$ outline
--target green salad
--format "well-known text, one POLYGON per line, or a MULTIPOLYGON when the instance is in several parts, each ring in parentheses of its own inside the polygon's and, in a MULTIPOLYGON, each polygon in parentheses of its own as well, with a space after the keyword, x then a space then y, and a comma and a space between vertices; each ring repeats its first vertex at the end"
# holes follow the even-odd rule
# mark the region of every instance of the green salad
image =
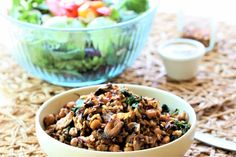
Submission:
POLYGON ((65 31, 46 29, 43 28, 64 28, 68 29, 85 28, 96 28, 113 25, 130 20, 139 16, 149 8, 148 0, 13 0, 11 9, 9 11, 10 16, 20 21, 42 26, 43 31, 42 30, 25 28, 26 29, 22 34, 19 43, 23 44, 28 53, 27 56, 35 66, 43 69, 50 73, 62 74, 66 76, 74 76, 83 78, 82 74, 99 70, 104 71, 105 67, 117 65, 124 57, 125 53, 132 49, 133 36, 135 36, 134 32, 136 32, 137 26, 133 25, 129 27, 123 28, 116 27, 112 28, 90 31, 65 31))
POLYGON ((13 17, 25 22, 36 24, 45 25, 49 25, 53 27, 86 27, 91 22, 95 19, 101 17, 106 17, 106 19, 111 20, 115 23, 119 23, 120 22, 129 20, 136 17, 141 13, 145 12, 148 8, 148 0, 12 0, 12 7, 9 13, 13 17), (67 17, 67 21, 60 21, 61 19, 57 17, 63 17, 67 17), (80 23, 79 25, 75 25, 71 24, 72 19, 74 23, 80 23), (60 25, 57 25, 59 21, 60 25), (53 18, 56 17, 56 20, 53 18))

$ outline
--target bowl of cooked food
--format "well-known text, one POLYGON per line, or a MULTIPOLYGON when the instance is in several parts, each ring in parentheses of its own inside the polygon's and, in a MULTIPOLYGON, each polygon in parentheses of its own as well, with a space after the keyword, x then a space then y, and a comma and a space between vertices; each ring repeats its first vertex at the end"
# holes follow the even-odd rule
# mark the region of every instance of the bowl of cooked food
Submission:
POLYGON ((95 157, 145 157, 143 156, 152 157, 161 156, 178 157, 183 156, 193 142, 196 125, 196 115, 192 107, 186 101, 175 95, 165 91, 154 88, 139 85, 121 84, 107 84, 73 89, 60 94, 50 99, 43 104, 38 111, 36 117, 36 134, 42 150, 50 156, 64 157, 66 156, 75 157, 80 156, 95 157))
POLYGON ((157 9, 157 0, 62 0, 14 0, 11 7, 8 11, 7 22, 8 20, 9 33, 12 41, 9 49, 18 62, 31 74, 54 84, 72 87, 84 86, 101 83, 122 73, 127 67, 131 65, 139 55, 146 41, 154 17, 157 9))

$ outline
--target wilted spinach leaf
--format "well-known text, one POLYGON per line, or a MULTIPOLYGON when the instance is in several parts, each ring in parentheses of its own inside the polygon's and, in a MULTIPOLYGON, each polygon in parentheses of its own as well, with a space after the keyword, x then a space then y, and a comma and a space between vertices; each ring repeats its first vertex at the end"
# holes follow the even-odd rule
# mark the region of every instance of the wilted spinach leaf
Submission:
POLYGON ((175 121, 174 124, 174 126, 172 126, 176 128, 173 130, 181 130, 183 135, 184 134, 189 130, 190 127, 190 124, 188 122, 184 121, 175 121))
POLYGON ((142 97, 137 97, 139 96, 134 95, 126 90, 127 89, 122 88, 124 89, 121 89, 121 93, 126 97, 125 103, 128 105, 134 107, 132 108, 137 108, 138 107, 138 103, 141 101, 142 97))
POLYGON ((179 109, 175 109, 171 114, 172 115, 178 115, 179 113, 179 109))
POLYGON ((169 107, 165 104, 163 104, 162 107, 162 113, 169 113, 170 111, 169 107))

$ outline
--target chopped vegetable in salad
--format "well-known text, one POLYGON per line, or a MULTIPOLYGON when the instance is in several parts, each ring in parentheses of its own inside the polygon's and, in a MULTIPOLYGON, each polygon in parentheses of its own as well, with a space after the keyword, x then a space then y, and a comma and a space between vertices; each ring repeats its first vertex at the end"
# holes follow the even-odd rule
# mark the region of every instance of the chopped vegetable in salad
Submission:
POLYGON ((12 7, 9 13, 13 17, 21 21, 35 24, 44 25, 52 27, 73 27, 76 25, 70 25, 68 21, 62 22, 64 17, 68 20, 73 21, 77 21, 77 23, 82 23, 77 27, 86 26, 94 20, 101 17, 105 17, 104 19, 112 20, 115 23, 126 21, 136 17, 140 14, 144 12, 148 9, 148 0, 13 0, 12 7))

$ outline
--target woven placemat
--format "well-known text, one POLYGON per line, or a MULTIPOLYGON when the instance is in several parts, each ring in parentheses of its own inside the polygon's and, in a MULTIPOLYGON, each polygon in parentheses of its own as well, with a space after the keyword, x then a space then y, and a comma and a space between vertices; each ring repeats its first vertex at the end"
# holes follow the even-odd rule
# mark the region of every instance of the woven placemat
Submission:
MULTIPOLYGON (((192 105, 197 113, 198 119, 198 130, 205 132, 211 133, 217 136, 236 142, 236 104, 234 101, 236 97, 236 66, 235 62, 236 58, 236 28, 220 24, 217 33, 218 39, 216 49, 205 56, 198 73, 195 79, 184 82, 171 82, 166 76, 163 66, 158 57, 156 51, 158 44, 162 41, 175 37, 177 33, 176 26, 176 17, 169 14, 158 14, 155 20, 153 29, 150 36, 148 43, 144 49, 141 56, 132 67, 128 68, 123 74, 110 82, 140 84, 154 87, 170 91, 182 97, 192 105)), ((15 62, 8 53, 2 53, 4 48, 0 46, 0 78, 0 90, 12 101, 8 104, 0 104, 0 156, 45 156, 38 144, 35 134, 34 118, 37 110, 42 103, 53 96, 68 89, 68 88, 59 87, 38 79, 28 74, 20 67, 15 62)), ((208 146, 196 141, 195 140, 191 147, 185 156, 196 156, 194 157, 211 156, 224 157, 226 156, 235 157, 236 153, 225 151, 208 146)))

